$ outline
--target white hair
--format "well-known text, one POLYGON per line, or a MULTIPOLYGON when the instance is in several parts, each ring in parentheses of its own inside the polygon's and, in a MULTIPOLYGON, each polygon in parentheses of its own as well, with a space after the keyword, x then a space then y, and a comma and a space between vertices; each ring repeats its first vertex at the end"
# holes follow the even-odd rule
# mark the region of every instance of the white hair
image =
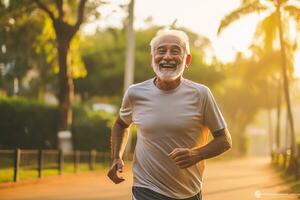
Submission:
POLYGON ((175 36, 179 38, 184 44, 185 50, 187 54, 190 54, 189 39, 187 35, 184 31, 172 29, 163 29, 159 30, 154 38, 150 41, 151 53, 153 56, 154 52, 154 46, 158 40, 162 37, 166 36, 167 35, 175 36))

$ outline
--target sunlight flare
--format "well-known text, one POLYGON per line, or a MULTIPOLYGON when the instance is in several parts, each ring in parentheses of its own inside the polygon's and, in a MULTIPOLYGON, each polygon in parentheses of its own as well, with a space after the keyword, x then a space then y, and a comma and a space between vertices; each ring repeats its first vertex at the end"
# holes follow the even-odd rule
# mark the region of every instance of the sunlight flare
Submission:
POLYGON ((300 50, 298 50, 295 52, 294 59, 294 75, 297 79, 298 78, 300 77, 300 50))

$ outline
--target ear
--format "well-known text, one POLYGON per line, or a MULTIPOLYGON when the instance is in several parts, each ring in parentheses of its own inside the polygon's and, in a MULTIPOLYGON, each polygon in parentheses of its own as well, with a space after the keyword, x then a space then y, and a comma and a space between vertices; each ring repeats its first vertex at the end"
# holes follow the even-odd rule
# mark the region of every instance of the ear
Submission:
POLYGON ((150 54, 150 60, 149 58, 150 62, 150 66, 153 67, 152 65, 153 61, 153 59, 154 59, 152 54, 150 54))
POLYGON ((189 53, 186 57, 186 67, 188 67, 190 65, 192 57, 189 53))

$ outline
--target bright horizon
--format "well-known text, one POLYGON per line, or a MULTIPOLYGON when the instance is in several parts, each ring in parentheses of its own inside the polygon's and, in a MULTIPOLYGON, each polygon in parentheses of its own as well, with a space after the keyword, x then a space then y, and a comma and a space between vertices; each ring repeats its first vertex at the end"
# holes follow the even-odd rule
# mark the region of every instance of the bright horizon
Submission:
MULTIPOLYGON (((217 35, 217 30, 220 22, 223 17, 239 6, 241 0, 204 0, 200 1, 194 0, 185 0, 184 2, 180 0, 135 0, 135 20, 134 25, 135 29, 143 28, 147 26, 145 20, 150 17, 152 17, 151 24, 160 25, 170 25, 177 18, 177 25, 185 27, 200 35, 204 36, 210 39, 216 55, 218 59, 225 63, 233 60, 235 56, 236 52, 243 52, 247 54, 248 48, 253 36, 257 23, 261 16, 254 14, 245 17, 231 25, 218 36, 217 35)), ((84 31, 91 34, 97 26, 102 28, 104 27, 111 26, 122 27, 121 20, 127 15, 119 9, 116 9, 117 5, 121 4, 125 5, 128 4, 128 0, 116 0, 111 4, 100 8, 102 15, 102 20, 84 27, 84 31), (111 11, 116 10, 115 13, 111 11)), ((295 55, 295 76, 300 77, 300 52, 298 51, 295 55)))

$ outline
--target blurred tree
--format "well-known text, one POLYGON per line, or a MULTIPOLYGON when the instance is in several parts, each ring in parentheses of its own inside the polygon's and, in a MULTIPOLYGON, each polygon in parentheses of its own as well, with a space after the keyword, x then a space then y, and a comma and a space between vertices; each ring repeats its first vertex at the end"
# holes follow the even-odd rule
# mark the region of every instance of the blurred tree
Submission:
POLYGON ((283 30, 287 31, 286 27, 287 27, 290 18, 286 18, 285 13, 290 14, 287 16, 296 18, 295 11, 299 10, 295 5, 291 4, 289 0, 267 0, 263 2, 258 0, 250 0, 246 1, 242 1, 240 7, 232 12, 228 15, 223 18, 221 22, 218 31, 219 35, 228 25, 246 15, 257 12, 264 12, 268 13, 258 28, 257 34, 261 34, 264 35, 264 40, 262 41, 265 45, 265 48, 268 49, 274 47, 275 42, 276 30, 278 33, 278 37, 280 45, 282 74, 283 82, 283 89, 286 102, 291 136, 291 161, 289 164, 291 170, 296 164, 297 152, 293 119, 291 107, 289 89, 289 71, 287 67, 288 64, 286 44, 287 40, 287 34, 283 30))
MULTIPOLYGON (((12 79, 18 75, 19 83, 23 83, 19 86, 20 90, 19 95, 33 97, 38 97, 40 93, 45 90, 45 86, 53 88, 51 92, 57 93, 58 84, 52 74, 59 72, 55 34, 51 20, 44 12, 38 12, 31 0, 17 1, 10 0, 8 1, 0 1, 0 8, 1 15, 0 24, 0 45, 1 49, 0 54, 0 59, 2 75, 1 78, 6 80, 1 80, 2 87, 11 85, 12 79), (34 77, 30 76, 35 73, 34 77)), ((81 77, 86 75, 86 71, 82 62, 78 50, 80 42, 80 35, 77 34, 70 45, 68 64, 72 71, 72 77, 75 78, 81 77)))
POLYGON ((72 122, 72 114, 71 105, 74 91, 73 84, 72 74, 76 74, 76 71, 69 66, 75 64, 70 61, 69 55, 70 51, 74 51, 70 45, 72 41, 74 41, 75 36, 83 22, 89 19, 95 19, 99 17, 99 13, 95 9, 104 2, 100 1, 91 1, 87 4, 87 0, 79 0, 81 1, 72 0, 68 1, 68 4, 62 0, 50 1, 46 1, 32 0, 39 9, 45 13, 51 20, 53 29, 55 33, 55 38, 57 46, 58 61, 59 71, 58 69, 59 83, 59 95, 58 93, 60 115, 59 124, 59 130, 70 130, 72 122))
POLYGON ((78 79, 74 81, 75 87, 75 92, 80 94, 84 100, 91 98, 93 96, 110 96, 117 95, 121 96, 123 88, 124 61, 125 59, 125 35, 123 31, 118 29, 113 29, 111 28, 104 31, 98 31, 93 35, 87 36, 83 38, 83 42, 81 45, 80 50, 87 72, 87 76, 78 79))
POLYGON ((5 4, 3 0, 0 3, 0 11, 1 15, 0 24, 0 62, 2 65, 2 72, 0 78, 3 79, 1 87, 5 89, 8 95, 13 95, 15 90, 12 86, 19 88, 18 95, 22 92, 20 83, 28 71, 33 65, 37 63, 38 56, 34 49, 33 45, 35 41, 37 36, 42 32, 43 23, 43 19, 35 13, 31 15, 26 14, 32 10, 31 6, 26 6, 20 2, 16 1, 13 1, 9 4, 5 4), (18 85, 13 85, 13 82, 18 83, 18 85))
MULTIPOLYGON (((125 60, 126 39, 124 30, 115 28, 109 28, 105 30, 99 31, 94 35, 86 36, 83 41, 81 48, 82 57, 88 72, 87 76, 74 81, 75 87, 75 92, 81 95, 85 99, 89 99, 94 96, 121 96, 123 89, 124 60, 125 60)), ((203 44, 203 42, 207 43, 207 39, 188 30, 186 30, 190 37, 191 48, 192 56, 193 56, 191 65, 185 72, 184 76, 198 82, 214 87, 224 78, 222 74, 222 68, 216 64, 207 64, 204 58, 206 53, 202 50, 208 46, 203 44)), ((150 43, 151 40, 156 33, 161 27, 153 26, 146 29, 136 31, 135 67, 134 82, 136 83, 144 81, 154 76, 154 73, 151 66, 150 43)))
MULTIPOLYGON (((132 83, 133 85, 134 77, 134 71, 135 43, 135 34, 133 25, 134 23, 134 0, 130 0, 130 1, 128 5, 128 15, 125 21, 126 37, 126 43, 127 41, 126 48, 126 52, 125 67, 124 82, 124 86, 123 91, 125 92, 132 83)), ((129 140, 129 144, 130 142, 132 140, 129 140)), ((130 144, 127 146, 131 146, 130 144)), ((128 149, 127 147, 126 150, 128 149)))
POLYGON ((220 101, 220 105, 223 111, 235 143, 233 150, 234 154, 245 154, 247 151, 247 138, 245 133, 247 126, 251 123, 258 112, 262 109, 269 109, 275 107, 276 103, 274 98, 267 98, 276 95, 276 83, 271 79, 265 77, 266 71, 274 71, 273 67, 278 59, 279 52, 274 52, 266 55, 260 59, 256 60, 252 58, 246 58, 243 54, 239 53, 234 62, 226 65, 226 79, 220 84, 222 88, 217 97, 220 101), (265 68, 260 67, 264 64, 265 68))
MULTIPOLYGON (((5 1, 1 1, 1 10, 7 11, 5 16, 10 24, 14 23, 12 14, 19 15, 32 19, 32 15, 39 15, 43 21, 38 18, 26 24, 28 28, 20 34, 10 37, 12 32, 6 35, 13 41, 17 39, 23 42, 20 49, 23 54, 10 54, 13 55, 21 55, 14 59, 12 64, 34 58, 28 55, 33 52, 39 55, 36 60, 45 59, 47 64, 51 64, 58 74, 58 95, 60 112, 59 123, 59 130, 70 130, 72 119, 71 105, 73 94, 73 82, 72 77, 86 76, 86 71, 82 64, 78 50, 80 38, 77 33, 82 23, 89 20, 96 20, 99 16, 97 9, 103 2, 99 0, 95 1, 79 0, 69 0, 68 3, 61 0, 52 1, 48 0, 43 1, 35 0, 26 0, 22 1, 16 0, 9 0, 5 1), (39 29, 40 37, 29 29, 35 26, 42 27, 43 30, 39 29), (29 32, 32 36, 33 40, 25 40, 28 38, 19 36, 29 32), (35 22, 41 20, 40 24, 35 22), (23 55, 26 51, 27 55, 23 55)), ((23 62, 16 68, 19 71, 24 68, 19 74, 27 71, 29 64, 23 62)), ((1 46, 2 51, 6 51, 6 46, 1 46)), ((11 28, 5 28, 6 32, 11 28)), ((4 57, 9 58, 6 54, 4 57)), ((39 85, 36 82, 35 86, 39 85)))

